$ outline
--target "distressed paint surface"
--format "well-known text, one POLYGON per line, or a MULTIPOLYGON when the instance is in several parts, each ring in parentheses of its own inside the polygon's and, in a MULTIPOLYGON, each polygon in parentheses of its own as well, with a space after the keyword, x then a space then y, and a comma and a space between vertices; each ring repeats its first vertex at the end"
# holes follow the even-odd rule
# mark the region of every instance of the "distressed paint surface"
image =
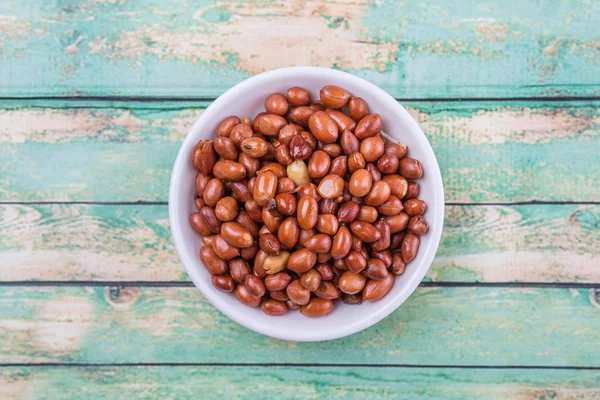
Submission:
MULTIPOLYGON (((182 139, 206 104, 201 102, 198 108, 177 109, 173 103, 166 103, 164 109, 146 108, 139 104, 109 108, 100 107, 62 108, 73 103, 49 103, 52 108, 41 105, 21 107, 13 103, 12 107, 4 106, 0 112, 0 201, 166 201, 172 165, 182 139)), ((597 107, 598 102, 540 103, 535 102, 502 104, 494 103, 408 103, 408 107, 425 131, 438 157, 444 181, 446 202, 511 202, 536 200, 547 201, 600 201, 600 172, 597 159, 600 148, 600 112, 597 107)))
MULTIPOLYGON (((178 258, 170 237, 167 205, 95 205, 2 205, 0 211, 0 254, 0 281, 70 281, 87 280, 110 281, 189 281, 178 258)), ((572 282, 589 283, 600 282, 600 235, 600 206, 586 205, 525 205, 521 206, 447 206, 442 240, 435 259, 426 280, 477 282, 572 282)))
POLYGON ((352 336, 330 342, 310 343, 285 342, 268 338, 241 327, 214 309, 195 288, 103 287, 1 287, 0 295, 0 363, 46 362, 115 363, 193 362, 198 363, 322 363, 448 365, 475 365, 596 366, 600 364, 600 354, 595 350, 600 340, 600 309, 590 297, 588 289, 483 288, 420 288, 397 310, 376 325, 352 336))
POLYGON ((591 400, 600 397, 600 373, 595 371, 537 370, 518 369, 514 370, 491 369, 487 370, 430 368, 366 367, 250 367, 99 367, 85 367, 49 368, 34 368, 16 367, 0 371, 0 394, 5 400, 52 399, 71 399, 83 396, 90 400, 111 398, 188 399, 202 394, 202 398, 319 399, 327 398, 362 399, 454 399, 458 400, 471 399, 485 400, 498 399, 532 400, 563 399, 591 400))
POLYGON ((372 81, 397 97, 413 98, 547 96, 564 95, 597 96, 600 89, 597 78, 600 73, 600 4, 589 0, 551 2, 540 0, 525 2, 468 0, 459 7, 437 0, 419 2, 348 0, 339 1, 309 0, 296 2, 238 0, 229 2, 216 0, 164 2, 158 0, 98 1, 94 0, 43 2, 32 0, 4 0, 0 6, 0 57, 2 61, 0 94, 4 96, 30 96, 111 95, 213 97, 251 75, 274 68, 296 65, 316 65, 347 70, 372 81))

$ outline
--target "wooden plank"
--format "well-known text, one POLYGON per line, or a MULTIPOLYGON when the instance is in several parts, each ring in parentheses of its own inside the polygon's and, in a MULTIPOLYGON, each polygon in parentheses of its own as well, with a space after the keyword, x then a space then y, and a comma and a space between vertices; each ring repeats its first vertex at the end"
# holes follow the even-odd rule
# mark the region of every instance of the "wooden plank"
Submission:
MULTIPOLYGON (((170 237, 167 206, 131 205, 6 205, 0 206, 0 271, 0 281, 84 281, 88 280, 153 281, 189 281, 180 263, 170 237)), ((600 269, 592 267, 600 264, 600 232, 597 228, 597 222, 600 217, 600 205, 524 205, 520 206, 447 206, 444 233, 435 259, 426 279, 436 281, 493 282, 559 282, 600 283, 600 269)))
POLYGON ((336 341, 316 343, 283 342, 254 333, 234 323, 211 306, 195 288, 102 287, 1 287, 0 295, 0 363, 59 362, 82 363, 182 363, 295 363, 451 365, 510 365, 600 367, 600 354, 595 350, 600 340, 600 310, 596 299, 592 300, 588 289, 495 288, 419 288, 407 302, 383 321, 360 333, 336 341))
POLYGON ((44 367, 38 368, 16 367, 0 369, 0 394, 4 400, 38 398, 71 399, 83 396, 88 400, 114 398, 175 399, 196 397, 201 393, 201 398, 320 399, 458 399, 532 399, 564 398, 584 400, 598 398, 600 394, 600 372, 587 370, 579 371, 560 370, 494 369, 487 370, 431 368, 307 367, 181 367, 44 367))
MULTIPOLYGON (((164 110, 152 108, 62 108, 71 103, 59 103, 58 108, 36 107, 19 108, 18 103, 0 111, 0 201, 98 201, 103 202, 166 201, 172 164, 182 139, 203 107, 180 109, 168 102, 164 110)), ((444 180, 446 202, 511 202, 536 200, 551 201, 600 201, 600 169, 596 168, 600 142, 600 102, 542 103, 531 102, 508 104, 468 102, 470 103, 407 103, 427 134, 438 157, 444 180)))
POLYGON ((466 0, 458 8, 444 1, 429 0, 418 3, 394 1, 379 2, 348 0, 311 0, 299 2, 234 1, 166 2, 155 0, 105 1, 87 0, 74 3, 48 2, 42 4, 34 0, 4 0, 0 6, 0 54, 2 60, 0 96, 126 95, 131 96, 215 96, 247 77, 266 70, 293 65, 315 65, 343 69, 368 79, 399 98, 552 96, 559 95, 598 96, 600 67, 599 25, 600 6, 597 2, 581 0, 566 3, 526 2, 515 7, 512 1, 466 0))

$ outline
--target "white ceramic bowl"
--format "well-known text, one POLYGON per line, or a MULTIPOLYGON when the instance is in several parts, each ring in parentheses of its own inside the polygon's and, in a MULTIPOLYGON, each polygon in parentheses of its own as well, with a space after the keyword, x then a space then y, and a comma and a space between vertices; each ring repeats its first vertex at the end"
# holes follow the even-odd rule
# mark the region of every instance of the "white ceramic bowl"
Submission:
POLYGON ((429 142, 415 121, 403 107, 387 93, 369 82, 347 73, 331 69, 312 67, 290 67, 266 72, 248 79, 233 87, 218 98, 199 117, 185 138, 175 161, 170 184, 169 205, 170 224, 174 242, 180 258, 195 285, 212 304, 231 319, 244 326, 259 333, 284 340, 307 341, 321 341, 343 337, 360 331, 382 320, 402 304, 417 287, 430 267, 441 237, 444 213, 444 199, 442 181, 438 164, 429 142), (405 273, 396 278, 393 288, 385 297, 376 302, 365 302, 360 305, 346 305, 338 302, 333 312, 324 317, 314 319, 305 317, 298 310, 279 317, 267 316, 259 308, 253 309, 242 304, 230 293, 220 292, 212 286, 209 273, 205 270, 198 256, 201 243, 199 236, 190 228, 189 215, 196 211, 193 200, 195 191, 194 180, 196 173, 191 163, 191 153, 194 146, 200 139, 214 139, 219 122, 228 115, 248 116, 253 117, 264 109, 264 99, 273 92, 284 93, 289 87, 300 86, 310 91, 313 99, 319 99, 319 90, 326 85, 336 85, 365 100, 371 111, 381 114, 384 132, 408 144, 409 156, 420 160, 424 169, 424 177, 419 180, 421 189, 419 197, 427 202, 428 209, 425 215, 431 230, 422 237, 417 257, 408 265, 405 273))

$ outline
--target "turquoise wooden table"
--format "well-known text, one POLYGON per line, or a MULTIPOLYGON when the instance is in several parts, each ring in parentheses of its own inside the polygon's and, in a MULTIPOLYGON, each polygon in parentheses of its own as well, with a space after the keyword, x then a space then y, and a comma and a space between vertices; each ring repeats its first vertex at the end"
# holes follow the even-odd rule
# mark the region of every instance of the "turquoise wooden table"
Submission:
POLYGON ((600 41, 600 2, 591 0, 521 1, 464 0, 456 4, 435 0, 414 2, 350 0, 264 1, 54 0, 4 0, 0 2, 0 399, 76 398, 295 398, 434 399, 441 398, 600 399, 600 41), (253 333, 227 319, 203 299, 183 271, 170 238, 167 204, 170 170, 182 138, 197 116, 223 91, 255 73, 289 65, 316 65, 343 69, 374 82, 406 105, 425 131, 438 156, 446 191, 447 208, 443 240, 428 276, 408 302, 382 322, 351 337, 324 343, 287 343, 253 333))

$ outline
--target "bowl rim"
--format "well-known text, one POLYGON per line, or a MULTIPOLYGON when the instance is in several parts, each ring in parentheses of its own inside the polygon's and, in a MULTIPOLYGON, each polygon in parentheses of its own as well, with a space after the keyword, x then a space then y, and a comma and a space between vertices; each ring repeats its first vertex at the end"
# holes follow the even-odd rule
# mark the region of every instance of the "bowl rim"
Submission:
MULTIPOLYGON (((299 66, 274 69, 251 77, 230 88, 209 105, 190 128, 179 148, 170 179, 168 208, 171 233, 179 258, 195 286, 214 307, 233 321, 255 332, 278 339, 306 342, 331 340, 347 336, 363 330, 382 320, 398 308, 418 287, 431 265, 439 245, 443 228, 445 202, 443 185, 439 165, 429 141, 417 123, 403 106, 389 94, 374 84, 360 77, 338 70, 322 67, 299 66), (187 151, 194 139, 195 133, 200 131, 204 121, 210 118, 210 111, 221 107, 234 100, 239 92, 243 92, 248 86, 265 83, 272 79, 287 77, 293 80, 296 75, 322 75, 327 74, 363 86, 367 86, 378 95, 393 101, 400 117, 408 124, 412 125, 412 129, 418 132, 427 156, 427 175, 433 182, 433 204, 428 204, 428 211, 433 211, 434 225, 430 225, 428 248, 421 261, 417 266, 418 270, 403 286, 402 290, 394 301, 384 304, 374 313, 352 323, 321 330, 293 332, 286 330, 281 331, 248 317, 243 312, 237 312, 229 307, 223 306, 218 293, 207 289, 211 281, 201 278, 193 266, 199 260, 191 260, 185 250, 180 212, 175 207, 181 191, 176 189, 180 183, 177 177, 182 176, 184 165, 191 160, 187 151)), ((187 222, 190 216, 182 219, 187 222)), ((240 307, 247 307, 240 303, 240 307)))

